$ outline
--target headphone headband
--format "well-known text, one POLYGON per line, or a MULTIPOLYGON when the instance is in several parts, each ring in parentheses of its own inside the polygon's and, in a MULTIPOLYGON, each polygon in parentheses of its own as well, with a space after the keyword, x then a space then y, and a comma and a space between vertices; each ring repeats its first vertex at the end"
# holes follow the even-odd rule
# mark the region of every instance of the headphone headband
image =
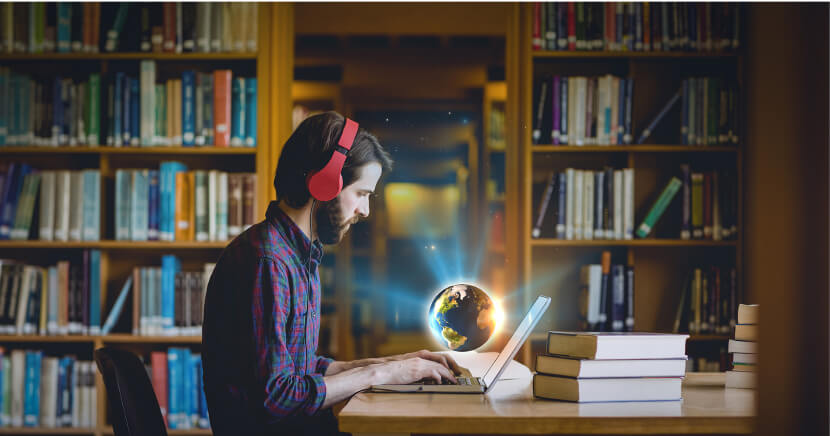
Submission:
POLYGON ((345 118, 345 123, 336 147, 327 163, 320 171, 309 174, 307 181, 307 186, 313 198, 319 201, 329 201, 335 198, 341 192, 343 182, 341 172, 348 152, 352 146, 359 128, 359 124, 350 119, 345 118))

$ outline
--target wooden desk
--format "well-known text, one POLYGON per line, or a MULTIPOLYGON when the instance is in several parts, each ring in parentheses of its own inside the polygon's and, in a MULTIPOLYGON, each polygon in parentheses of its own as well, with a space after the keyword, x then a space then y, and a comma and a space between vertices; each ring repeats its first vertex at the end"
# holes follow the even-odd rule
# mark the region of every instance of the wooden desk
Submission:
MULTIPOLYGON (((755 390, 727 389, 723 387, 724 373, 688 374, 684 383, 682 401, 672 402, 595 403, 583 404, 536 399, 532 397, 530 372, 517 362, 513 362, 507 372, 490 393, 485 395, 445 394, 397 394, 363 393, 354 396, 339 414, 339 430, 356 434, 626 434, 748 434, 753 431, 755 390)), ((472 365, 459 359, 459 363, 468 367, 476 375, 482 374, 481 365, 472 365)), ((492 360, 488 353, 479 360, 492 360)))

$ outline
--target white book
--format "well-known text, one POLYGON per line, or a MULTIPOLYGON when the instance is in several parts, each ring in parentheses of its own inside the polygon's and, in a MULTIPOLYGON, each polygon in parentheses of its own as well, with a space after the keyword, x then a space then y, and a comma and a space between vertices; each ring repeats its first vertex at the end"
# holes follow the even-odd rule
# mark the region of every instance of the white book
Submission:
POLYGON ((757 373, 750 371, 726 371, 726 375, 725 388, 739 388, 752 389, 757 387, 757 373))
POLYGON ((687 334, 612 332, 601 333, 595 332, 577 332, 549 331, 547 353, 552 354, 591 359, 669 359, 682 358, 686 356, 685 350, 687 334))
POLYGON ((41 174, 40 213, 39 232, 39 239, 49 241, 54 240, 55 220, 56 171, 43 171, 41 174))
POLYGON ((572 168, 566 168, 566 173, 566 228, 565 232, 567 241, 574 239, 574 196, 575 170, 572 168))
POLYGON ((573 238, 577 240, 583 239, 583 232, 584 228, 583 223, 583 202, 585 194, 584 195, 583 177, 584 171, 580 170, 574 170, 573 209, 574 209, 573 220, 573 238))
POLYGON ((623 239, 623 170, 613 170, 614 179, 613 183, 614 187, 613 192, 614 197, 613 224, 613 239, 618 240, 623 239))
POLYGON ((218 194, 218 170, 210 170, 208 173, 208 191, 207 208, 208 230, 208 239, 211 241, 215 241, 219 240, 218 235, 218 194))
POLYGON ((83 204, 83 187, 84 179, 81 171, 73 171, 71 174, 70 201, 69 232, 69 241, 82 241, 83 216, 84 211, 83 204))
POLYGON ((149 187, 148 178, 148 170, 143 169, 132 171, 131 176, 131 188, 130 196, 131 196, 129 213, 131 217, 130 220, 130 236, 132 241, 147 241, 148 219, 148 191, 149 187))
POLYGON ((195 34, 196 42, 196 51, 205 53, 211 51, 210 43, 211 27, 211 14, 212 4, 207 2, 199 2, 196 7, 196 30, 195 34))
POLYGON ((738 324, 758 324, 760 317, 760 306, 757 304, 739 304, 738 310, 737 319, 738 324))
POLYGON ((40 427, 53 428, 57 426, 56 420, 57 414, 56 410, 57 402, 58 363, 58 358, 54 357, 44 357, 42 362, 41 373, 40 408, 40 427))
POLYGON ((22 270, 22 276, 20 280, 19 290, 17 302, 18 307, 15 309, 17 310, 15 322, 16 322, 15 331, 17 335, 21 335, 25 333, 24 326, 25 326, 31 282, 33 280, 32 273, 34 267, 29 265, 25 265, 22 270))
POLYGON ((151 60, 142 60, 140 67, 140 138, 141 146, 152 146, 157 145, 155 142, 155 112, 156 108, 155 95, 156 69, 155 61, 151 60))
POLYGON ((633 239, 634 229, 635 224, 634 217, 634 201, 633 197, 634 193, 634 168, 627 168, 623 170, 623 223, 624 239, 628 240, 633 239))
POLYGON ((54 240, 64 242, 69 240, 70 203, 71 177, 71 171, 65 170, 56 171, 56 192, 54 212, 55 212, 54 223, 54 240))
POLYGON ((757 364, 757 354, 753 353, 739 353, 735 352, 737 353, 733 353, 733 363, 738 364, 757 364))
POLYGON ((617 378, 583 379, 536 374, 533 380, 533 391, 535 396, 545 398, 577 402, 647 401, 672 401, 681 399, 682 377, 652 378, 617 378))
POLYGON ((600 320, 600 307, 601 287, 602 265, 598 264, 591 264, 582 266, 580 273, 581 285, 587 289, 587 301, 586 320, 589 326, 597 326, 600 320))
POLYGON ((593 239, 594 211, 594 172, 589 170, 583 170, 583 185, 584 189, 583 212, 583 238, 587 240, 593 239))
POLYGON ((667 359, 619 359, 599 360, 583 359, 561 356, 538 354, 536 360, 536 371, 545 374, 579 378, 647 377, 684 377, 687 358, 667 359))
POLYGON ((246 48, 248 52, 256 52, 258 47, 257 39, 258 37, 258 3, 254 2, 245 3, 248 10, 248 18, 245 20, 248 38, 247 39, 247 46, 246 48))
POLYGON ((11 362, 10 375, 11 387, 10 391, 11 395, 10 416, 11 427, 23 427, 24 403, 24 395, 25 373, 26 366, 25 351, 21 350, 13 350, 11 353, 11 362))
POLYGON ((226 241, 228 238, 228 222, 229 218, 228 211, 228 173, 224 172, 219 172, 217 186, 218 186, 217 213, 217 240, 222 241, 226 241))
POLYGON ((84 361, 81 366, 82 382, 80 389, 81 393, 80 421, 79 424, 81 428, 92 428, 93 424, 90 419, 90 415, 91 401, 94 394, 94 385, 90 386, 89 380, 91 380, 94 375, 91 370, 91 361, 84 361))

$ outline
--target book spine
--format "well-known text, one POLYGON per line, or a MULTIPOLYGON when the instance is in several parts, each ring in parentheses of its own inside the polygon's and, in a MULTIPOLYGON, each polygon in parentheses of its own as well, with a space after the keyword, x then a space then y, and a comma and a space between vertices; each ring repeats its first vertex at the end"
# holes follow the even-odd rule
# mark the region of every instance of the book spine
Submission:
POLYGON ((583 202, 583 238, 587 240, 593 239, 594 198, 594 172, 589 170, 582 170, 583 176, 582 178, 583 188, 582 192, 584 197, 583 202))
POLYGON ((141 118, 142 116, 140 108, 140 81, 137 79, 131 79, 129 91, 130 93, 130 130, 131 128, 129 146, 137 146, 141 145, 141 118))
POLYGON ((215 145, 219 147, 226 147, 230 146, 231 122, 231 74, 230 70, 218 70, 214 72, 214 96, 213 100, 214 110, 214 115, 213 120, 215 124, 214 133, 214 137, 215 145))
POLYGON ((599 331, 605 331, 609 327, 608 322, 613 313, 611 309, 612 298, 611 289, 611 280, 610 276, 611 270, 611 254, 607 251, 603 251, 601 258, 601 264, 602 272, 600 284, 600 310, 598 320, 599 331))
POLYGON ((246 133, 245 132, 246 119, 245 118, 246 99, 245 90, 245 79, 237 77, 233 77, 232 81, 231 126, 231 146, 239 147, 244 145, 246 133))
POLYGON ((214 145, 214 76, 208 73, 203 76, 203 86, 201 91, 203 95, 203 102, 204 106, 203 111, 204 116, 203 125, 203 134, 205 138, 205 145, 214 145))
POLYGON ((623 218, 624 183, 623 170, 613 170, 614 197, 613 222, 613 239, 618 240, 624 239, 623 230, 623 218))
POLYGON ((206 201, 208 229, 208 239, 211 241, 217 241, 218 213, 218 175, 219 171, 212 170, 207 173, 207 190, 206 201))
POLYGON ((182 144, 185 146, 194 146, 195 145, 195 71, 185 71, 182 76, 182 144))
POLYGON ((132 172, 131 195, 131 206, 130 213, 131 217, 130 221, 131 225, 131 240, 136 241, 146 241, 147 239, 148 203, 148 170, 136 170, 132 172))
POLYGON ((228 234, 229 238, 233 238, 241 233, 242 225, 242 188, 243 190, 241 175, 239 174, 228 174, 228 207, 229 211, 228 216, 228 234))
POLYGON ((654 226, 678 191, 682 184, 676 177, 672 177, 669 183, 664 189, 644 219, 637 231, 637 237, 646 238, 654 226))
POLYGON ((534 117, 534 127, 532 131, 532 136, 533 144, 537 145, 541 143, 542 135, 543 113, 544 115, 548 92, 547 88, 548 84, 546 77, 539 81, 539 86, 537 91, 536 110, 534 117))
POLYGON ((626 313, 624 330, 629 332, 634 331, 635 319, 635 302, 634 271, 634 267, 630 265, 625 267, 625 309, 626 313))
POLYGON ((195 215, 195 236, 197 241, 209 241, 208 204, 208 175, 206 171, 198 170, 194 171, 195 195, 194 201, 195 215))
POLYGON ((560 84, 561 88, 560 93, 560 111, 561 115, 560 124, 560 143, 565 145, 569 144, 568 114, 569 86, 569 78, 564 76, 560 80, 560 84))
MULTIPOLYGON (((665 116, 672 107, 679 101, 681 96, 681 92, 676 92, 672 97, 660 111, 654 119, 650 123, 641 133, 637 141, 638 144, 643 144, 645 140, 649 137, 657 125, 665 116)), ((630 119, 630 114, 628 116, 630 119)))
POLYGON ((218 194, 217 219, 217 240, 222 241, 228 240, 229 205, 228 192, 228 187, 229 181, 228 173, 220 172, 218 175, 218 194))
POLYGON ((703 213, 703 239, 712 239, 712 172, 705 172, 703 175, 703 197, 702 201, 703 213))
POLYGON ((206 75, 205 73, 195 72, 194 97, 194 144, 197 146, 205 146, 204 123, 204 101, 203 82, 206 75))
MULTIPOLYGON (((258 95, 256 78, 245 78, 245 105, 246 105, 244 117, 245 121, 245 146, 250 147, 255 147, 257 144, 257 103, 258 95)), ((247 7, 254 7, 256 6, 248 3, 247 7)))
MULTIPOLYGON (((141 71, 140 80, 141 95, 140 96, 140 109, 141 113, 140 126, 140 141, 142 146, 152 146, 156 145, 154 140, 155 136, 155 111, 156 105, 155 98, 156 94, 155 90, 156 72, 155 60, 142 60, 140 67, 141 71)), ((147 8, 142 9, 148 14, 147 8)))
POLYGON ((100 209, 101 205, 100 196, 100 170, 82 170, 83 186, 83 230, 82 239, 85 241, 98 241, 100 238, 100 209))
POLYGON ((681 169, 683 184, 683 195, 682 200, 683 204, 682 217, 682 223, 680 235, 681 239, 686 240, 691 239, 691 211, 692 207, 691 178, 690 166, 687 164, 682 164, 681 169))
POLYGON ((147 236, 148 240, 159 240, 159 203, 159 170, 149 170, 148 175, 148 217, 147 236))
POLYGON ((605 239, 604 222, 604 213, 605 201, 604 197, 605 193, 605 186, 604 179, 605 175, 604 171, 596 171, 594 176, 595 178, 595 203, 594 210, 595 214, 594 223, 594 232, 593 230, 594 239, 605 239))
POLYGON ((634 219, 634 183, 635 177, 633 168, 627 168, 623 170, 623 235, 624 239, 629 240, 633 239, 635 222, 634 219))
POLYGON ((548 206, 554 190, 556 176, 555 172, 551 172, 543 195, 542 196, 537 213, 537 217, 531 235, 533 238, 537 238, 541 237, 541 230, 548 206))
POLYGON ((558 202, 556 218, 556 239, 566 239, 567 199, 567 175, 564 171, 557 174, 558 182, 558 187, 557 196, 558 202))
POLYGON ((157 351, 151 352, 152 383, 153 389, 160 407, 160 411, 165 424, 169 427, 168 420, 168 361, 168 353, 157 351))
POLYGON ((566 214, 565 239, 570 240, 574 239, 574 212, 575 206, 574 202, 575 190, 575 170, 572 168, 567 168, 565 171, 567 178, 565 186, 567 190, 566 195, 566 214))
POLYGON ((625 285, 625 280, 624 265, 613 265, 612 270, 613 308, 611 322, 611 330, 616 332, 623 331, 625 327, 626 312, 625 285))

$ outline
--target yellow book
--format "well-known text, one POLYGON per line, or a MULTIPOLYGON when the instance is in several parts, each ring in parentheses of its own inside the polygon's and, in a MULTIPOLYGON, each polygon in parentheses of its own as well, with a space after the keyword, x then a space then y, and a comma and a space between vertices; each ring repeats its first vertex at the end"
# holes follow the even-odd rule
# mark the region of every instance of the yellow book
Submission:
POLYGON ((735 326, 735 339, 739 341, 757 341, 758 335, 758 326, 753 324, 739 324, 735 326))
POLYGON ((175 222, 175 240, 180 241, 190 241, 194 239, 194 209, 193 194, 194 190, 193 183, 193 172, 177 172, 175 178, 175 212, 174 216, 175 222))

